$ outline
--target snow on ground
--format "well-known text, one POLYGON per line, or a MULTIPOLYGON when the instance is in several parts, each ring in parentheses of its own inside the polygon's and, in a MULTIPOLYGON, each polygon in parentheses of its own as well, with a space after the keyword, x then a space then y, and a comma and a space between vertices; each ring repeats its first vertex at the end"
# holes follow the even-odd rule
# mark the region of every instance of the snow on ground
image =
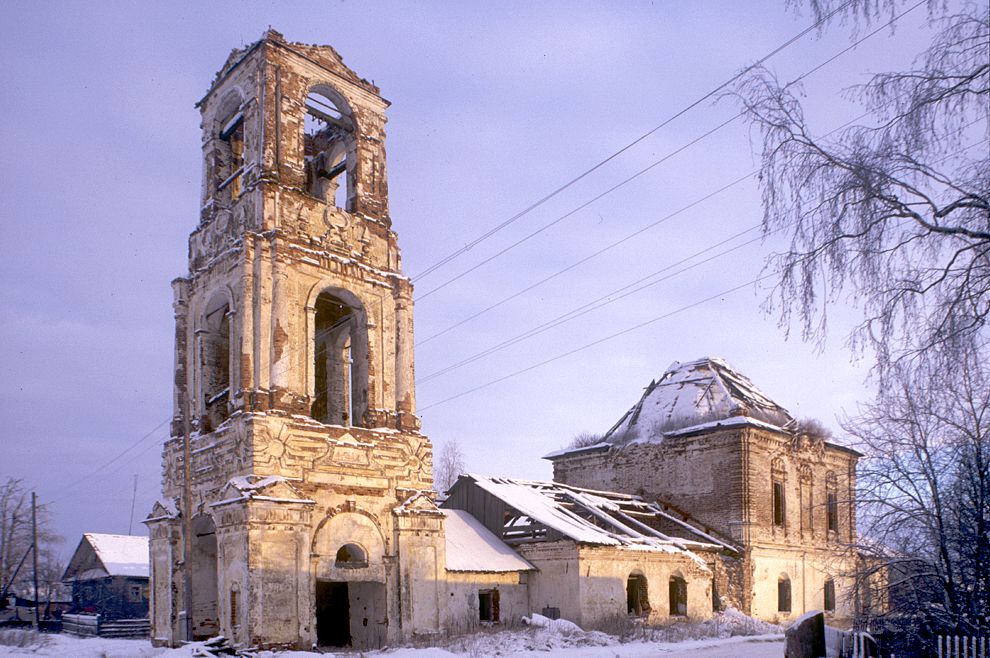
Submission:
MULTIPOLYGON (((357 655, 384 658, 424 658, 460 656, 479 656, 532 657, 561 656, 567 658, 643 658, 660 656, 674 658, 777 658, 783 656, 784 642, 780 635, 721 638, 673 643, 638 642, 603 646, 554 646, 554 642, 538 634, 507 645, 499 640, 499 634, 470 636, 463 646, 453 651, 436 648, 407 648, 370 652, 317 653, 300 651, 270 652, 256 652, 255 658, 329 658, 334 655, 352 657, 357 655)), ((83 658, 189 658, 211 654, 197 653, 198 644, 170 650, 153 648, 146 640, 116 640, 96 638, 78 638, 62 635, 53 635, 43 646, 16 647, 0 645, 0 657, 41 656, 83 658)))
MULTIPOLYGON (((500 656, 506 657, 625 658, 642 658, 660 656, 675 658, 781 658, 785 646, 779 627, 752 619, 730 609, 709 620, 674 624, 655 628, 643 628, 628 623, 619 625, 609 634, 598 631, 584 631, 567 620, 550 620, 537 614, 526 620, 527 625, 517 628, 484 631, 454 638, 440 638, 443 647, 405 647, 369 652, 348 651, 321 653, 298 651, 257 651, 246 654, 258 658, 327 658, 331 656, 373 656, 379 658, 422 658, 464 656, 477 657, 500 656)), ((37 635, 30 631, 0 630, 0 657, 20 657, 31 656, 87 658, 213 658, 203 648, 203 643, 195 643, 176 649, 152 648, 147 640, 119 640, 96 638, 77 638, 66 635, 37 635)))

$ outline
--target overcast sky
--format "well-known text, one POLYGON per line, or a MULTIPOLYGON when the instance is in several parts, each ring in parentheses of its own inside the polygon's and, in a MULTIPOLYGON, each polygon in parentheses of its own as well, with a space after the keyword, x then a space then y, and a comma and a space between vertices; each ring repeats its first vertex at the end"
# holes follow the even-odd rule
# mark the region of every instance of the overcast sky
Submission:
MULTIPOLYGON (((605 432, 673 361, 721 355, 797 417, 818 417, 830 425, 872 394, 865 382, 870 359, 854 361, 843 340, 855 313, 841 304, 832 309, 830 338, 821 351, 785 333, 761 307, 767 288, 747 284, 760 275, 766 255, 780 244, 752 242, 761 216, 759 189, 751 177, 659 224, 655 223, 755 170, 759 136, 738 119, 517 247, 435 292, 435 288, 723 123, 739 110, 731 100, 702 103, 542 206, 427 277, 419 273, 669 118, 809 25, 812 17, 787 11, 781 2, 239 3, 3 2, 0 6, 0 217, 5 245, 0 293, 0 477, 19 477, 52 507, 68 553, 84 531, 126 533, 131 523, 132 484, 137 475, 134 533, 160 490, 160 451, 171 409, 173 338, 170 280, 187 272, 187 235, 197 225, 201 160, 198 101, 231 49, 254 42, 270 24, 292 41, 333 45, 356 73, 375 82, 390 101, 387 145, 392 218, 416 292, 417 374, 420 379, 662 270, 666 275, 730 247, 740 248, 417 387, 424 431, 436 444, 457 439, 473 472, 549 479, 551 465, 540 458, 582 432, 605 432), (430 341, 425 339, 651 224, 657 225, 548 282, 430 341), (654 322, 536 368, 529 367, 657 318, 654 322), (457 395, 524 369, 522 373, 452 400, 457 395), (684 259, 730 238, 724 245, 677 266, 684 259)), ((902 67, 927 39, 922 6, 890 30, 883 31, 804 81, 808 117, 822 134, 860 113, 841 90, 866 80, 869 73, 902 67)), ((781 79, 790 81, 850 44, 851 26, 835 25, 819 38, 808 35, 769 62, 781 79)))

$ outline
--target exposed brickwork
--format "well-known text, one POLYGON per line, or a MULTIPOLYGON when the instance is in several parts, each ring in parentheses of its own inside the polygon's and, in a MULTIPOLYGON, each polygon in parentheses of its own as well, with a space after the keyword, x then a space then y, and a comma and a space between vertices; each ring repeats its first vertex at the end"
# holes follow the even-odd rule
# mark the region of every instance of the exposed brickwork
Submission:
POLYGON ((840 620, 850 618, 854 604, 848 546, 855 540, 854 498, 856 453, 812 437, 753 427, 708 430, 694 435, 667 437, 661 441, 636 443, 553 457, 554 480, 572 485, 635 494, 663 502, 738 543, 743 550, 743 559, 715 572, 720 592, 726 602, 762 618, 795 617, 807 609, 822 608, 822 586, 827 575, 835 580, 840 599, 836 615, 840 620), (793 601, 790 616, 777 611, 777 580, 783 573, 790 577, 793 601), (783 525, 774 525, 773 480, 783 483, 785 509, 783 525), (837 530, 828 530, 827 493, 834 489, 837 503, 837 530))

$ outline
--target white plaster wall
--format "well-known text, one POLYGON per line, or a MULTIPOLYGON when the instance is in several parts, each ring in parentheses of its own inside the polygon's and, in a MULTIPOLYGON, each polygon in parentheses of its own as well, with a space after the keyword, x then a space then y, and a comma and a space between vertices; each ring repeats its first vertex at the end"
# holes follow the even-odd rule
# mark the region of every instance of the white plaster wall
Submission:
POLYGON ((830 575, 836 584, 836 613, 829 617, 842 621, 853 615, 854 599, 852 579, 844 574, 851 573, 853 566, 841 555, 818 551, 809 551, 798 549, 765 547, 752 551, 753 583, 752 616, 763 619, 785 621, 792 620, 811 610, 824 610, 824 582, 830 575), (778 612, 778 577, 785 572, 791 580, 791 610, 790 614, 778 612))
POLYGON ((560 609, 561 617, 579 623, 581 616, 578 559, 578 550, 573 541, 559 541, 561 542, 525 544, 518 547, 519 553, 538 569, 529 576, 529 607, 531 611, 539 612, 545 607, 555 607, 560 609))
POLYGON ((652 622, 661 622, 670 618, 669 585, 670 578, 675 575, 685 579, 687 587, 688 616, 694 618, 708 618, 712 616, 711 587, 712 574, 708 569, 683 554, 662 553, 605 547, 581 547, 579 562, 580 574, 581 624, 587 627, 615 617, 627 615, 627 602, 626 587, 629 576, 635 572, 647 578, 649 603, 652 609, 648 619, 652 622))
POLYGON ((443 617, 443 626, 447 633, 452 634, 468 633, 480 627, 479 612, 479 591, 497 589, 499 593, 500 615, 500 625, 509 627, 519 624, 522 616, 530 614, 528 583, 528 575, 524 572, 493 573, 487 572, 458 572, 446 571, 445 595, 441 606, 443 617))

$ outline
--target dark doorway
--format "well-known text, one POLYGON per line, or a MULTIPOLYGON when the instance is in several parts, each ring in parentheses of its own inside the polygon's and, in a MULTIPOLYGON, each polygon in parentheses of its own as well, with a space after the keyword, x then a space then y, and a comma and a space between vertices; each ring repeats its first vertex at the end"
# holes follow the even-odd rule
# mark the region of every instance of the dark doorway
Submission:
POLYGON ((342 647, 351 645, 349 598, 348 584, 343 582, 316 581, 316 613, 318 645, 342 647))

